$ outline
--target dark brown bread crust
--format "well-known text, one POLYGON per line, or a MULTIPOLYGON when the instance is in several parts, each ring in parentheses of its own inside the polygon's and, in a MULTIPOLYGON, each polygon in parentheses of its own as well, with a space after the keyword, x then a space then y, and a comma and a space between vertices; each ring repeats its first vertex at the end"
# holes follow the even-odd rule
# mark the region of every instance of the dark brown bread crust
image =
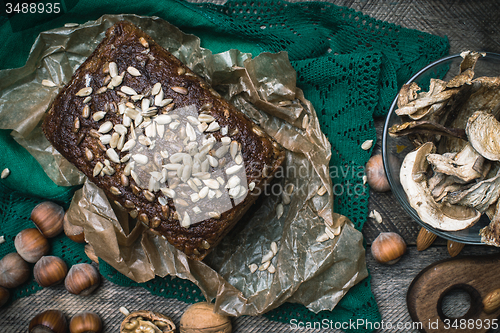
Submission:
MULTIPOLYGON (((110 200, 118 203, 145 224, 165 237, 170 243, 193 259, 202 260, 214 246, 216 246, 256 200, 260 191, 271 180, 284 159, 284 152, 278 145, 243 114, 222 98, 205 82, 171 54, 153 41, 150 37, 129 22, 122 21, 116 24, 106 32, 106 36, 89 58, 77 70, 68 84, 55 99, 43 123, 43 130, 47 138, 62 155, 81 170, 91 181, 104 190, 110 200), (152 198, 129 176, 127 183, 122 180, 126 163, 110 163, 106 151, 110 147, 100 141, 97 131, 103 122, 110 121, 115 125, 124 122, 118 106, 126 97, 117 87, 113 89, 103 89, 109 82, 109 62, 116 62, 119 73, 125 73, 122 84, 140 92, 150 89, 156 81, 162 84, 165 99, 172 99, 176 109, 194 104, 198 113, 209 102, 212 106, 208 111, 222 127, 228 126, 230 138, 240 143, 248 184, 255 183, 255 190, 248 193, 244 200, 229 210, 221 214, 220 218, 210 218, 186 228, 182 227, 172 199, 168 198, 168 205, 162 207, 158 201, 158 197, 164 197, 163 191, 155 191, 152 198), (110 165, 115 172, 113 175, 93 175, 97 162, 110 165), (78 97, 77 93, 88 85, 91 89, 90 100, 85 103, 85 97, 78 97), (129 66, 138 69, 142 75, 133 76, 125 72, 129 66), (92 116, 99 111, 107 111, 103 120, 95 121, 92 116), (170 88, 178 86, 187 88, 187 94, 178 93, 170 88), (82 114, 85 105, 89 106, 90 116, 82 114), (92 153, 92 159, 87 158, 88 150, 92 153)), ((214 137, 219 141, 222 135, 214 131, 214 137)), ((117 150, 120 159, 128 153, 117 150)))

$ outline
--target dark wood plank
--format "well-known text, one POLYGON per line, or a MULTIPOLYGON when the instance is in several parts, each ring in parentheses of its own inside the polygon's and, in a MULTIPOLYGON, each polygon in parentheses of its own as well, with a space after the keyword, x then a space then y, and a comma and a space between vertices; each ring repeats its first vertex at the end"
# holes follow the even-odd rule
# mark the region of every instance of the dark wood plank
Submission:
MULTIPOLYGON (((430 265, 440 260, 450 259, 450 256, 445 246, 434 246, 424 251, 417 251, 414 246, 409 246, 406 254, 402 257, 400 261, 393 265, 383 265, 376 262, 371 254, 370 247, 367 248, 367 262, 368 268, 372 277, 372 291, 379 307, 383 322, 393 324, 392 328, 385 326, 375 331, 381 333, 392 333, 396 332, 415 333, 419 332, 418 328, 418 322, 413 321, 407 308, 407 292, 414 278, 423 270, 430 265), (407 328, 398 330, 394 328, 399 324, 407 328)), ((477 255, 493 254, 500 255, 500 249, 492 247, 466 245, 461 254, 455 258, 461 258, 471 255, 477 255)), ((449 304, 447 311, 452 313, 459 312, 460 308, 469 306, 466 299, 465 301, 449 304)), ((500 329, 491 331, 496 333, 500 332, 500 329)))
POLYGON ((400 25, 407 28, 419 30, 440 36, 448 36, 450 43, 450 53, 459 53, 466 50, 486 51, 500 53, 500 25, 496 24, 500 19, 500 7, 497 1, 440 0, 415 0, 411 1, 397 0, 333 0, 332 2, 338 5, 347 6, 375 18, 400 25))
MULTIPOLYGON (((452 327, 446 328, 445 317, 449 320, 442 311, 440 304, 447 293, 452 290, 459 289, 465 290, 470 296, 471 304, 469 309, 460 319, 486 322, 496 318, 500 315, 500 310, 488 314, 483 311, 482 301, 488 293, 500 287, 500 280, 497 276, 500 272, 500 254, 485 256, 470 256, 458 258, 452 258, 437 262, 427 267, 417 275, 408 289, 407 298, 408 310, 413 321, 423 322, 423 331, 430 333, 440 333, 444 332, 455 333, 464 330, 452 327)), ((477 326, 473 325, 467 329, 471 333, 482 333, 488 331, 486 325, 477 326)))

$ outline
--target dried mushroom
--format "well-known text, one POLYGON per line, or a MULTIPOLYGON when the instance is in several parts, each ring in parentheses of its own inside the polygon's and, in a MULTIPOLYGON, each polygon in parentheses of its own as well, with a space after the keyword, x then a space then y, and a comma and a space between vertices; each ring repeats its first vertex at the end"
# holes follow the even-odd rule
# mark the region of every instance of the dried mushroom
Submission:
POLYGON ((500 160, 500 122, 492 114, 480 111, 476 111, 468 120, 466 128, 466 133, 470 143, 476 151, 487 159, 494 161, 500 160))
POLYGON ((455 151, 460 151, 466 143, 465 126, 470 115, 476 110, 493 110, 500 103, 500 96, 498 92, 500 84, 500 78, 481 78, 473 79, 475 63, 483 54, 468 51, 461 54, 463 58, 458 75, 447 82, 439 79, 431 79, 428 92, 418 92, 421 88, 415 83, 403 86, 398 96, 398 109, 394 112, 403 118, 403 124, 393 126, 390 130, 390 135, 397 136, 407 135, 414 145, 418 146, 426 142, 431 141, 435 143, 440 142, 438 149, 439 153, 455 151))
MULTIPOLYGON (((461 93, 457 94, 458 97, 449 112, 444 125, 455 128, 466 128, 468 120, 475 112, 480 111, 490 113, 496 117, 500 117, 500 77, 480 77, 472 81, 470 85, 464 85, 461 89, 461 93)), ((463 146, 464 142, 454 138, 448 137, 443 142, 443 147, 445 151, 458 151, 463 146)))
POLYGON ((500 201, 497 201, 494 214, 491 219, 491 221, 489 225, 485 227, 480 230, 481 241, 486 244, 495 246, 500 247, 500 201))
MULTIPOLYGON (((481 54, 471 51, 460 54, 463 58, 460 68, 459 74, 447 82, 437 79, 431 79, 428 92, 415 93, 421 89, 414 83, 406 85, 402 88, 398 97, 398 109, 394 112, 401 116, 406 115, 413 119, 430 118, 432 113, 437 110, 441 112, 442 108, 463 89, 463 87, 471 84, 474 73, 474 67, 481 54)), ((433 114, 431 118, 436 118, 433 114)))
POLYGON ((428 187, 427 182, 426 174, 428 167, 426 156, 435 149, 433 143, 427 143, 405 156, 400 172, 400 179, 404 190, 407 194, 410 205, 415 209, 421 220, 437 229, 450 231, 461 230, 469 227, 479 220, 481 213, 472 208, 446 203, 439 203, 435 201, 428 187))
POLYGON ((401 107, 394 112, 399 115, 407 115, 411 117, 414 114, 419 114, 418 116, 414 116, 413 119, 419 119, 428 114, 428 108, 433 105, 437 103, 442 103, 448 100, 455 94, 460 90, 455 88, 435 93, 433 91, 423 94, 419 94, 419 98, 401 107))
POLYGON ((483 242, 492 245, 500 246, 500 162, 500 113, 500 77, 482 77, 474 78, 474 72, 477 61, 486 54, 470 51, 461 53, 462 59, 458 75, 447 81, 431 78, 428 91, 421 91, 421 87, 414 82, 403 86, 399 93, 396 113, 401 117, 402 123, 391 127, 388 132, 392 136, 406 136, 418 149, 407 155, 400 170, 400 180, 410 204, 417 212, 422 221, 438 229, 451 231, 463 229, 473 225, 484 213, 492 220, 489 226, 482 229, 480 233, 483 242))
POLYGON ((389 130, 389 135, 396 137, 409 135, 414 134, 421 134, 443 136, 448 136, 456 138, 465 140, 467 137, 464 129, 456 128, 446 127, 438 123, 432 122, 425 120, 421 120, 419 121, 412 121, 397 125, 393 125, 389 130))
POLYGON ((120 333, 141 333, 145 332, 152 333, 174 333, 176 329, 174 322, 168 317, 161 314, 149 311, 137 311, 128 315, 123 321, 120 327, 120 333))
POLYGON ((399 92, 398 97, 397 103, 398 107, 402 107, 402 106, 406 105, 417 98, 418 97, 418 93, 416 93, 422 89, 414 82, 410 83, 412 84, 407 84, 403 85, 399 92))
POLYGON ((452 158, 449 157, 444 154, 428 154, 427 159, 428 163, 432 165, 435 172, 457 177, 458 178, 465 182, 469 182, 475 179, 483 177, 485 170, 489 170, 485 164, 483 158, 472 148, 470 144, 466 144, 462 150, 452 158))
POLYGON ((467 70, 474 70, 476 64, 478 59, 482 56, 485 56, 485 53, 483 53, 472 51, 465 51, 461 53, 463 60, 460 66, 460 71, 461 73, 466 71, 467 70))
POLYGON ((430 182, 433 179, 429 179, 429 189, 432 195, 436 202, 440 202, 451 192, 463 191, 471 187, 473 185, 466 183, 464 183, 459 179, 453 176, 444 175, 440 183, 434 184, 430 182))
POLYGON ((489 207, 497 201, 500 196, 500 171, 495 177, 484 180, 473 185, 473 186, 466 190, 458 192, 451 192, 442 200, 454 205, 460 205, 474 208, 482 213, 486 211, 489 207))

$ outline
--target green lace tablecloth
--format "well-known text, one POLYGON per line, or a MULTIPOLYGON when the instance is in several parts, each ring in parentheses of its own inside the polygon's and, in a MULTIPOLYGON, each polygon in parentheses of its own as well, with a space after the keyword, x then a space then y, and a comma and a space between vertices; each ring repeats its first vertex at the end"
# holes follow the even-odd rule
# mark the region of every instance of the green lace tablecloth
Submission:
MULTIPOLYGON (((286 50, 297 73, 298 85, 315 107, 324 132, 332 144, 331 173, 335 195, 335 211, 348 217, 360 231, 367 217, 369 189, 362 184, 363 167, 371 154, 371 150, 365 151, 358 148, 366 140, 376 140, 373 118, 385 115, 400 86, 417 70, 448 53, 447 39, 375 20, 349 9, 322 2, 248 1, 229 1, 223 5, 191 3, 173 0, 165 1, 143 0, 139 2, 127 1, 68 0, 61 2, 61 13, 31 15, 20 13, 0 16, 0 27, 3 43, 0 53, 0 69, 19 67, 24 65, 32 44, 40 32, 61 26, 67 23, 81 23, 96 19, 105 14, 129 13, 161 17, 188 33, 201 37, 202 46, 216 53, 234 48, 256 55, 264 51, 276 52, 286 50)), ((33 226, 29 218, 30 211, 39 202, 49 199, 68 207, 75 188, 64 188, 54 185, 34 159, 10 137, 7 130, 0 132, 0 169, 9 168, 12 175, 0 181, 0 235, 5 236, 6 242, 0 246, 0 257, 14 250, 13 239, 20 230, 33 226)), ((339 323, 347 323, 361 319, 373 323, 381 319, 370 288, 369 277, 350 290, 333 311, 325 311, 315 314, 300 305, 287 303, 264 315, 270 319, 288 323, 292 317, 300 321, 319 322, 324 319, 339 323)), ((190 282, 168 277, 155 279, 140 285, 125 277, 105 263, 100 263, 100 271, 109 280, 120 285, 142 286, 154 294, 193 303, 203 299, 201 292, 190 282)), ((51 240, 52 254, 60 256, 70 265, 88 260, 81 244, 73 243, 62 235, 51 240)), ((40 288, 33 280, 12 291, 12 300, 34 293, 40 288)), ((347 327, 346 332, 359 332, 364 331, 347 327)))

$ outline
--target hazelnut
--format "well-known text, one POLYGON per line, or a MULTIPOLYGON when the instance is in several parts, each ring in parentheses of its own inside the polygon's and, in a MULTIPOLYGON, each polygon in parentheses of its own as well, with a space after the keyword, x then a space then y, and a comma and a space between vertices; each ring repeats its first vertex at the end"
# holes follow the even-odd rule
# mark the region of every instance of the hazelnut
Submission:
POLYGON ((7 288, 14 288, 22 284, 28 280, 30 276, 30 269, 28 265, 24 259, 17 253, 9 253, 3 257, 0 261, 0 286, 7 288))
POLYGON ((150 332, 173 333, 176 331, 176 327, 172 319, 159 313, 148 311, 140 310, 142 311, 136 311, 127 315, 123 321, 120 327, 120 333, 135 333, 150 332))
POLYGON ((51 238, 56 236, 63 231, 63 225, 64 209, 60 206, 50 201, 46 201, 39 204, 32 210, 31 215, 31 219, 43 235, 47 238, 51 238))
POLYGON ((76 264, 71 267, 64 281, 65 287, 67 291, 73 294, 79 295, 86 296, 90 294, 99 286, 100 282, 100 275, 98 271, 95 267, 90 264, 84 263, 79 263, 81 264, 76 264))
POLYGON ((371 252, 376 261, 380 263, 387 264, 393 264, 397 262, 400 258, 406 251, 406 244, 402 237, 398 234, 393 232, 381 232, 377 237, 372 244, 371 248, 371 252))
POLYGON ((63 227, 65 235, 69 238, 75 242, 79 243, 83 243, 85 242, 84 231, 83 227, 72 224, 68 218, 67 213, 66 213, 63 218, 63 227))
POLYGON ((90 312, 84 312, 78 314, 73 317, 70 321, 69 327, 70 333, 100 333, 103 327, 102 322, 100 318, 96 313, 90 312))
POLYGON ((201 302, 200 303, 196 303, 188 307, 180 319, 180 333, 193 333, 197 332, 210 333, 230 333, 232 330, 231 321, 228 316, 221 315, 214 312, 214 303, 201 302))
POLYGON ((42 256, 46 255, 49 251, 49 245, 48 241, 41 233, 38 229, 34 228, 29 228, 21 231, 16 235, 14 243, 16 249, 20 256, 25 260, 30 263, 34 263, 38 261, 42 256))
POLYGON ((36 281, 39 285, 43 287, 47 287, 61 283, 65 278, 68 271, 67 265, 61 258, 54 256, 44 256, 38 260, 34 267, 34 277, 36 281))
POLYGON ((65 316, 61 311, 57 310, 51 309, 38 314, 30 321, 29 326, 29 333, 64 333, 68 332, 68 325, 67 320, 65 316))
MULTIPOLYGON (((367 178, 367 182, 370 186, 371 189, 377 192, 385 192, 390 190, 390 186, 384 169, 382 154, 378 154, 372 156, 368 161, 365 167, 365 170, 367 178)), ((391 166, 394 170, 399 170, 399 161, 396 156, 390 155, 389 159, 391 166)))
POLYGON ((10 296, 9 290, 3 287, 0 287, 0 307, 1 307, 6 304, 10 296))

